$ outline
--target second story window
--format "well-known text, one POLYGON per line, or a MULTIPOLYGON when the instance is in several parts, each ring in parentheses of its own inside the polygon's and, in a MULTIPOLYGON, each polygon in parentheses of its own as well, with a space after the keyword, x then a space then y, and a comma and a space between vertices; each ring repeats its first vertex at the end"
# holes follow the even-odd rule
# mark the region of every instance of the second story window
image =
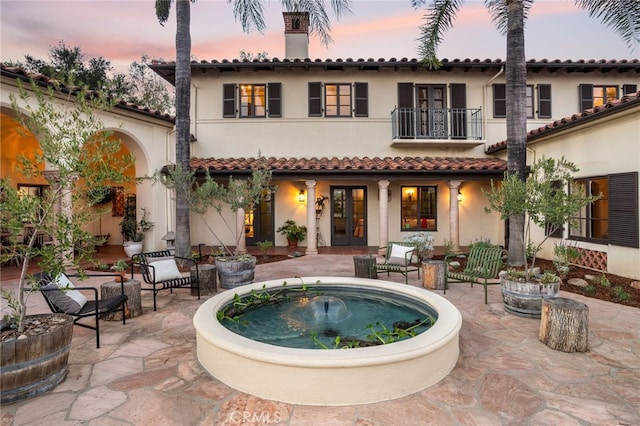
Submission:
POLYGON ((262 83, 258 84, 223 84, 223 118, 252 118, 281 117, 281 102, 282 98, 281 83, 262 83))
POLYGON ((262 84, 242 84, 239 85, 240 99, 240 117, 266 117, 266 85, 262 84))
POLYGON ((351 84, 325 84, 325 116, 330 117, 351 117, 351 84))
POLYGON ((368 83, 329 83, 325 84, 318 82, 310 82, 308 85, 308 100, 309 106, 308 117, 368 117, 368 83))
POLYGON ((580 111, 581 111, 603 105, 607 103, 615 100, 619 98, 618 90, 618 86, 583 84, 579 85, 580 101, 580 111))

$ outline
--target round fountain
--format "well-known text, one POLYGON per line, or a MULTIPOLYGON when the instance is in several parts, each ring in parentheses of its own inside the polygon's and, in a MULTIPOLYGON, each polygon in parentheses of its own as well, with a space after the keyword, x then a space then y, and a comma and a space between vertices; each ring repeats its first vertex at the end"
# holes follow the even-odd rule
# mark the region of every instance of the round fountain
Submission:
MULTIPOLYGON (((236 389, 262 398, 297 404, 314 405, 348 405, 369 403, 393 399, 414 393, 435 384, 448 375, 457 362, 459 351, 459 332, 462 320, 459 311, 443 297, 419 288, 385 281, 342 277, 306 277, 255 283, 221 293, 208 300, 199 308, 194 317, 197 340, 197 355, 202 366, 217 379, 236 389), (353 289, 365 299, 388 295, 409 301, 435 313, 437 319, 431 328, 413 337, 385 345, 344 349, 306 349, 278 346, 247 338, 228 329, 219 322, 215 315, 233 301, 235 293, 241 296, 249 294, 252 290, 259 291, 281 288, 285 280, 290 287, 301 280, 320 290, 324 287, 353 289)), ((336 324, 348 322, 352 314, 339 297, 319 295, 309 298, 306 317, 315 323, 326 321, 336 324)))

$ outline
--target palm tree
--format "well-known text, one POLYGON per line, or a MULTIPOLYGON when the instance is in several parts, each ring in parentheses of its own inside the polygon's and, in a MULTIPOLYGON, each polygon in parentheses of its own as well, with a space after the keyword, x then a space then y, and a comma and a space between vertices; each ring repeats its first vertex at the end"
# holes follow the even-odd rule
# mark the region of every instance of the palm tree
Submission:
MULTIPOLYGON (((175 0, 177 25, 176 30, 176 69, 175 88, 176 110, 176 167, 186 170, 190 168, 190 96, 191 74, 190 62, 191 52, 190 23, 190 2, 196 0, 175 0)), ((309 13, 309 26, 311 34, 316 34, 325 45, 331 42, 330 31, 330 22, 324 6, 324 0, 282 0, 283 8, 291 12, 299 11, 309 13)), ((187 191, 176 191, 176 256, 190 257, 191 251, 189 211, 188 203, 184 195, 187 191)), ((234 17, 240 20, 244 31, 248 32, 254 29, 262 32, 266 27, 264 20, 264 6, 262 0, 232 0, 234 17)), ((155 4, 156 16, 162 26, 168 19, 172 0, 156 0, 155 4)), ((345 12, 350 12, 350 6, 351 0, 331 0, 332 9, 338 19, 345 12)))
MULTIPOLYGON (((484 0, 486 5, 499 31, 506 36, 506 59, 505 70, 507 109, 507 172, 524 180, 526 176, 526 114, 525 105, 526 83, 526 70, 524 24, 534 0, 484 0)), ((600 18, 602 22, 620 34, 630 48, 640 42, 640 0, 573 0, 577 6, 589 12, 590 16, 600 18)), ((455 15, 465 2, 464 0, 430 0, 425 17, 425 22, 421 27, 421 45, 419 53, 425 65, 434 68, 440 65, 435 54, 445 32, 452 27, 455 15)), ((518 266, 523 264, 524 254, 524 216, 510 216, 509 221, 508 261, 510 265, 518 266)), ((425 5, 426 0, 410 0, 415 8, 425 5)))

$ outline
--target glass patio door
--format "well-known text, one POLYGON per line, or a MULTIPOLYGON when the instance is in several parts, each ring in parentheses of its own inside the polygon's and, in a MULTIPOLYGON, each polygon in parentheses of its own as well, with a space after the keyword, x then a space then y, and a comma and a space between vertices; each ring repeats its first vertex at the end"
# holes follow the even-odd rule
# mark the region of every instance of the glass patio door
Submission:
POLYGON ((260 241, 269 241, 274 242, 274 204, 273 200, 274 194, 272 189, 268 189, 262 194, 260 201, 256 204, 252 210, 245 212, 245 235, 247 247, 253 246, 260 241))
POLYGON ((366 187, 331 187, 331 245, 336 246, 362 246, 367 245, 366 197, 366 187))

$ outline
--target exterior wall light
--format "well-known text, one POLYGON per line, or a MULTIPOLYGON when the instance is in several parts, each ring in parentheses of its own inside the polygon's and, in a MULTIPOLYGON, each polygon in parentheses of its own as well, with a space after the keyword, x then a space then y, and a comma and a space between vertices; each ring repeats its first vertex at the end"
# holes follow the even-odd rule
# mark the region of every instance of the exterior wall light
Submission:
POLYGON ((458 193, 457 198, 458 202, 462 202, 463 197, 461 192, 459 190, 458 193))
POLYGON ((306 198, 304 189, 300 189, 300 191, 298 195, 298 202, 300 203, 304 203, 306 198))

